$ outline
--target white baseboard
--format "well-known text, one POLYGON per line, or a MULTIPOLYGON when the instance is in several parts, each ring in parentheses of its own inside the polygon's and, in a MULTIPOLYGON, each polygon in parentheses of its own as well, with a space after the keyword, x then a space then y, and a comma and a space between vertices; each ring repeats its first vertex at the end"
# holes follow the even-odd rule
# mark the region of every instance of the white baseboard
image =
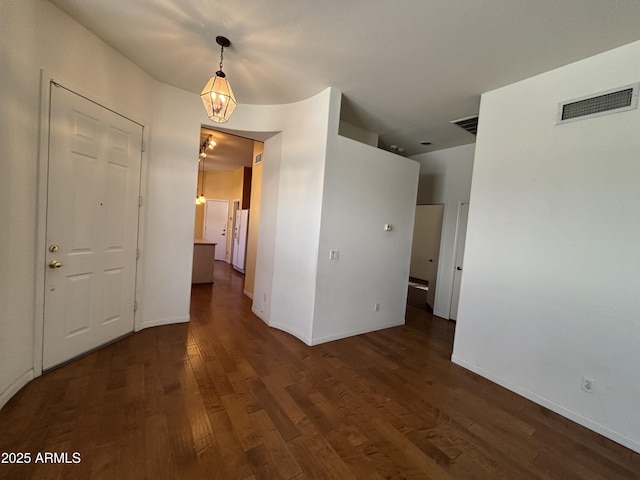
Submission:
POLYGON ((19 377, 6 388, 0 395, 0 409, 2 409, 7 402, 21 389, 28 383, 35 378, 34 375, 34 370, 30 369, 19 377))
POLYGON ((448 311, 440 310, 435 310, 434 308, 433 313, 434 317, 435 316, 449 320, 449 313, 448 311))
POLYGON ((267 320, 263 313, 258 310, 255 306, 252 306, 252 312, 259 318, 268 326, 285 332, 297 338, 307 345, 311 346, 310 339, 296 331, 283 324, 280 324, 276 322, 271 322, 267 320))
POLYGON ((491 373, 454 355, 453 354, 451 361, 456 364, 479 375, 544 407, 610 439, 640 454, 640 442, 637 441, 597 423, 548 399, 494 375, 491 373))
POLYGON ((174 324, 181 323, 186 323, 190 321, 190 316, 185 316, 183 317, 169 318, 165 319, 151 320, 147 320, 142 322, 137 326, 136 331, 139 331, 148 328, 158 326, 174 324))
POLYGON ((308 345, 316 345, 353 336, 385 329, 394 327, 404 325, 404 319, 401 321, 378 325, 364 327, 357 329, 326 336, 325 337, 315 338, 311 339, 311 343, 308 345))
POLYGON ((251 309, 253 313, 265 323, 268 325, 270 325, 264 316, 264 314, 257 309, 253 304, 251 309))
POLYGON ((312 347, 311 339, 286 325, 277 323, 278 322, 267 323, 271 327, 287 333, 295 337, 307 345, 312 347))
POLYGON ((265 323, 270 327, 283 331, 290 334, 309 346, 319 345, 320 344, 353 336, 394 327, 404 325, 404 319, 398 322, 394 322, 380 325, 368 326, 345 332, 341 332, 336 334, 318 338, 310 338, 292 329, 288 326, 277 322, 269 322, 264 316, 255 306, 252 306, 252 312, 265 323))

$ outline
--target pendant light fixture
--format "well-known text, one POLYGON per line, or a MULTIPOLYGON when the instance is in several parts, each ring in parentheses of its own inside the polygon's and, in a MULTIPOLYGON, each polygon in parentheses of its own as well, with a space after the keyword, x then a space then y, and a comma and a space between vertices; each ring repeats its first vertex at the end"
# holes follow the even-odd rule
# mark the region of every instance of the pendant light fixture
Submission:
POLYGON ((219 69, 210 79, 205 86, 201 94, 201 97, 208 117, 214 122, 223 123, 227 122, 235 109, 237 104, 230 85, 226 78, 226 76, 222 70, 223 60, 223 52, 225 47, 229 47, 231 43, 226 37, 221 36, 217 36, 216 41, 221 48, 219 69))

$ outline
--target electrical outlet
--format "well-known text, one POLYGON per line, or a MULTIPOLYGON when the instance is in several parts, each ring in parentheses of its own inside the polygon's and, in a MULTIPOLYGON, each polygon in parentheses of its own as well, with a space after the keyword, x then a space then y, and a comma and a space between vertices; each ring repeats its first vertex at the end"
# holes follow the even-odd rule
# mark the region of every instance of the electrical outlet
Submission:
POLYGON ((375 303, 374 306, 374 312, 378 312, 380 309, 380 305, 379 303, 375 303))
POLYGON ((585 376, 582 380, 582 387, 581 385, 582 390, 589 393, 593 393, 595 389, 595 380, 591 378, 585 376))

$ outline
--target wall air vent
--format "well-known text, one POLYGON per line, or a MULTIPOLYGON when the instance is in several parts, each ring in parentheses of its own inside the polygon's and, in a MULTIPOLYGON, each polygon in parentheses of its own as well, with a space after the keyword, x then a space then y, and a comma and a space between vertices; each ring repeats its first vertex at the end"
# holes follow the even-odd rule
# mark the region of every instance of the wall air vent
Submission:
POLYGON ((636 84, 616 89, 610 90, 586 97, 584 97, 566 102, 560 103, 558 107, 557 120, 558 124, 595 117, 608 114, 617 113, 637 108, 638 102, 638 84, 636 84))
POLYGON ((262 153, 258 153, 255 157, 255 159, 254 164, 257 165, 261 163, 262 163, 262 153))
POLYGON ((452 121, 450 123, 454 124, 462 128, 473 135, 477 135, 478 121, 478 116, 473 116, 467 117, 452 121))

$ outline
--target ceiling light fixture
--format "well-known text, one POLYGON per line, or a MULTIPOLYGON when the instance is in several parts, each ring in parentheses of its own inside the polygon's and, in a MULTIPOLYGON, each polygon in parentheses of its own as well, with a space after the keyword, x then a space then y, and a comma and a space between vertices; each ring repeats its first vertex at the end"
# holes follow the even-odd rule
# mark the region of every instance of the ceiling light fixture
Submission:
POLYGON ((221 48, 219 69, 210 79, 205 86, 201 94, 201 97, 208 117, 214 122, 223 123, 227 122, 235 109, 237 104, 230 85, 226 78, 226 76, 222 70, 223 60, 223 52, 225 47, 229 47, 231 43, 226 37, 221 36, 217 36, 216 41, 221 48))

